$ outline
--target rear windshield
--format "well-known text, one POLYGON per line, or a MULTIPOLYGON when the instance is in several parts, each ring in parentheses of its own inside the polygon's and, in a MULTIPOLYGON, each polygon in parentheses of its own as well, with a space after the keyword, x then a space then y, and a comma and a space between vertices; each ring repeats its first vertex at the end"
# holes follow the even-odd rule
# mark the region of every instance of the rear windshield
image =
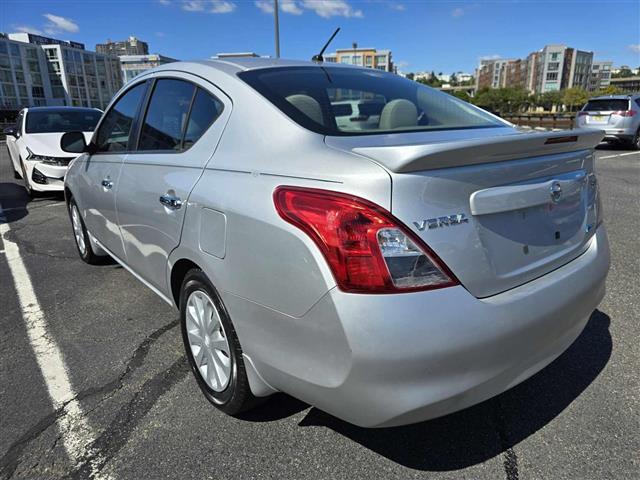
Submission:
POLYGON ((626 99, 598 99, 594 100, 590 100, 584 108, 583 111, 625 111, 629 109, 629 101, 626 99))
POLYGON ((373 70, 333 67, 291 67, 287 68, 258 69, 242 72, 237 75, 270 101, 292 119, 305 128, 326 135, 357 135, 412 131, 477 128, 502 126, 506 125, 484 111, 454 97, 396 75, 373 70))
POLYGON ((51 110, 49 111, 29 111, 27 112, 25 129, 26 133, 48 133, 78 131, 89 132, 94 130, 103 112, 96 110, 51 110))

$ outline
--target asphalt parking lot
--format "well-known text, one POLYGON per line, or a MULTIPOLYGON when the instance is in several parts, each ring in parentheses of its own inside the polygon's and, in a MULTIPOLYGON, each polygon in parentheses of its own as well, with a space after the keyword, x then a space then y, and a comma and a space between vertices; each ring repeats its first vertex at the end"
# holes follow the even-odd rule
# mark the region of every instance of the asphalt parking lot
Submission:
POLYGON ((374 430, 356 428, 292 398, 280 394, 241 418, 232 418, 218 412, 202 397, 185 361, 177 320, 178 314, 118 265, 88 266, 78 258, 62 197, 44 196, 29 201, 19 179, 14 181, 5 146, 0 144, 0 223, 4 223, 0 248, 0 478, 306 478, 597 479, 640 478, 640 214, 640 153, 606 147, 597 150, 597 165, 612 253, 607 295, 576 342, 552 364, 526 382, 497 397, 461 412, 412 426, 374 430), (35 298, 24 293, 25 285, 11 273, 7 257, 17 247, 35 298), (55 364, 39 364, 38 358, 56 358, 57 352, 33 350, 34 344, 46 350, 55 344, 67 370, 55 370, 55 364), (60 387, 62 402, 52 403, 51 385, 60 387), (68 379, 66 398, 58 376, 68 379), (46 331, 33 332, 37 321, 46 325, 46 331))

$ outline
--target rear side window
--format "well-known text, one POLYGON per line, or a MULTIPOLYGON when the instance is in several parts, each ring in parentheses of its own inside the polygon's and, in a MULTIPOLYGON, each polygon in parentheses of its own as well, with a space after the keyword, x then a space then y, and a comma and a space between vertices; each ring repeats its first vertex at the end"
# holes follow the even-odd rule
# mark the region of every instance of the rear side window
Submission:
POLYGON ((625 111, 629 109, 629 101, 625 99, 595 99, 589 101, 583 110, 586 111, 625 111))
POLYGON ((192 146, 221 114, 224 105, 216 98, 198 87, 191 110, 184 138, 183 148, 187 149, 192 146))
POLYGON ((138 110, 146 89, 146 84, 142 83, 133 87, 122 96, 108 112, 105 117, 98 130, 96 143, 98 152, 111 152, 126 151, 128 148, 129 138, 134 118, 138 110))
POLYGON ((506 125, 482 110, 452 96, 395 75, 371 69, 356 69, 325 66, 321 67, 298 67, 259 69, 242 72, 237 75, 270 101, 292 119, 307 129, 326 135, 359 135, 434 130, 495 127, 506 125))
POLYGON ((184 81, 173 79, 161 79, 156 82, 143 123, 137 150, 147 150, 178 151, 182 149, 182 139, 195 89, 194 85, 184 81))

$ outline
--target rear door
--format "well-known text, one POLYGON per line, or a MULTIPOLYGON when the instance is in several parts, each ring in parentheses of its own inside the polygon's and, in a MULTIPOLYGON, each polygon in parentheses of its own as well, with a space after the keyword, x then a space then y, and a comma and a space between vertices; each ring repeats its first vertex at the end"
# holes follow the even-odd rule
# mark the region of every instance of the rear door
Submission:
POLYGON ((179 243, 184 215, 188 205, 189 195, 200 176, 205 165, 214 153, 231 110, 231 102, 223 93, 211 84, 199 78, 185 73, 175 72, 169 74, 165 72, 154 77, 151 93, 141 120, 135 151, 126 157, 119 180, 117 207, 119 222, 129 266, 146 281, 164 293, 168 293, 166 282, 166 271, 168 255, 179 243))
POLYGON ((79 198, 78 204, 82 212, 87 230, 118 258, 124 260, 125 256, 115 208, 116 192, 120 188, 119 180, 122 163, 131 147, 132 133, 135 129, 134 121, 142 105, 148 86, 147 82, 141 82, 128 89, 113 105, 103 118, 99 125, 93 141, 95 142, 95 152, 84 161, 82 174, 78 178, 75 195, 79 198))

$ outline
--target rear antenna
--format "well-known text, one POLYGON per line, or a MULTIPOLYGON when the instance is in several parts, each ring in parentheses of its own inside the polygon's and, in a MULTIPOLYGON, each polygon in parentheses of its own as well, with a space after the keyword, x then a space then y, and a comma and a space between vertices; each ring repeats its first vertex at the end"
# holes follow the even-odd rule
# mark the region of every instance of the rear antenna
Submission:
POLYGON ((320 62, 320 63, 324 61, 323 55, 325 51, 334 38, 338 33, 340 31, 340 27, 338 27, 333 34, 326 43, 322 49, 319 54, 317 54, 312 57, 312 61, 316 62, 320 62))

